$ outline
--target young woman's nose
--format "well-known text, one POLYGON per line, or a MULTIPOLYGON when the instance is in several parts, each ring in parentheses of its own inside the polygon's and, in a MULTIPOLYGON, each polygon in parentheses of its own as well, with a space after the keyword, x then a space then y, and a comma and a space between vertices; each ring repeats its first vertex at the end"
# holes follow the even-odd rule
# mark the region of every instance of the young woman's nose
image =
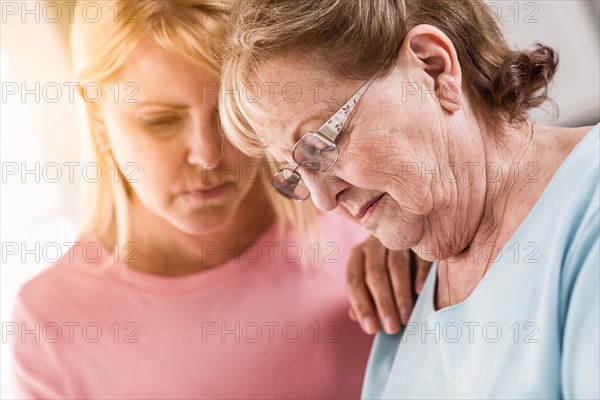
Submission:
POLYGON ((196 125, 193 130, 189 133, 188 142, 188 163, 208 169, 214 169, 222 162, 224 149, 224 136, 220 131, 218 127, 215 123, 203 121, 196 125))

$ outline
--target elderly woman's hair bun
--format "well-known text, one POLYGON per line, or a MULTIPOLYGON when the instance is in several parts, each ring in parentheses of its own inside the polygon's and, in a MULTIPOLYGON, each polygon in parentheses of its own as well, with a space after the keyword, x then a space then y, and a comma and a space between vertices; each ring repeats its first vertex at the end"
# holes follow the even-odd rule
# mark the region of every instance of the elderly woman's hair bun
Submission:
POLYGON ((512 120, 523 120, 527 111, 539 106, 548 99, 548 88, 558 68, 558 54, 550 47, 537 42, 532 50, 520 51, 510 51, 498 69, 498 73, 492 84, 492 96, 499 109, 512 120))

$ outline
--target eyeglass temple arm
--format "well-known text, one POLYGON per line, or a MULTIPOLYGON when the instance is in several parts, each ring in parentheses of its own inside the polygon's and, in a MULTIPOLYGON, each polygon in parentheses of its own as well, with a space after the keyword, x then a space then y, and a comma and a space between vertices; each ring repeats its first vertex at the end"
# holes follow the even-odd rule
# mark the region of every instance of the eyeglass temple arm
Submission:
POLYGON ((361 87, 355 95, 346 102, 342 108, 335 113, 330 120, 327 121, 324 125, 319 128, 318 132, 334 143, 340 133, 348 118, 355 106, 366 90, 376 77, 372 77, 361 87))

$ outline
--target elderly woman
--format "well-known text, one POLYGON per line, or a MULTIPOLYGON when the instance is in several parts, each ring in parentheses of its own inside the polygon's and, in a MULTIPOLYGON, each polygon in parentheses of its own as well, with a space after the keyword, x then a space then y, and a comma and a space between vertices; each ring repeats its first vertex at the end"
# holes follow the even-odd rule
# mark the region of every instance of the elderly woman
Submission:
POLYGON ((391 249, 411 249, 434 264, 406 328, 398 335, 379 334, 372 351, 362 395, 367 398, 561 398, 599 398, 599 127, 560 128, 538 124, 528 118, 528 111, 541 104, 558 64, 554 50, 541 44, 529 51, 510 50, 483 1, 345 1, 251 0, 240 2, 224 69, 221 116, 232 142, 249 154, 267 153, 288 165, 273 177, 273 185, 283 196, 302 201, 310 195, 320 210, 335 210, 360 223, 391 249))

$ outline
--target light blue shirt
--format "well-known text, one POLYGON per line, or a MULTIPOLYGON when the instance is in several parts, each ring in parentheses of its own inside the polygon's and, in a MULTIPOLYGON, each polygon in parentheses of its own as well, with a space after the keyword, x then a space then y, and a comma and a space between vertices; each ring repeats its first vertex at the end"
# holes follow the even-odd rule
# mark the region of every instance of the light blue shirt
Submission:
POLYGON ((596 125, 579 143, 559 168, 535 206, 470 296, 461 303, 436 311, 434 305, 437 265, 433 265, 406 329, 396 335, 378 334, 371 353, 363 389, 363 398, 423 399, 438 398, 513 398, 526 399, 579 398, 600 399, 600 226, 599 215, 600 125, 596 125))

